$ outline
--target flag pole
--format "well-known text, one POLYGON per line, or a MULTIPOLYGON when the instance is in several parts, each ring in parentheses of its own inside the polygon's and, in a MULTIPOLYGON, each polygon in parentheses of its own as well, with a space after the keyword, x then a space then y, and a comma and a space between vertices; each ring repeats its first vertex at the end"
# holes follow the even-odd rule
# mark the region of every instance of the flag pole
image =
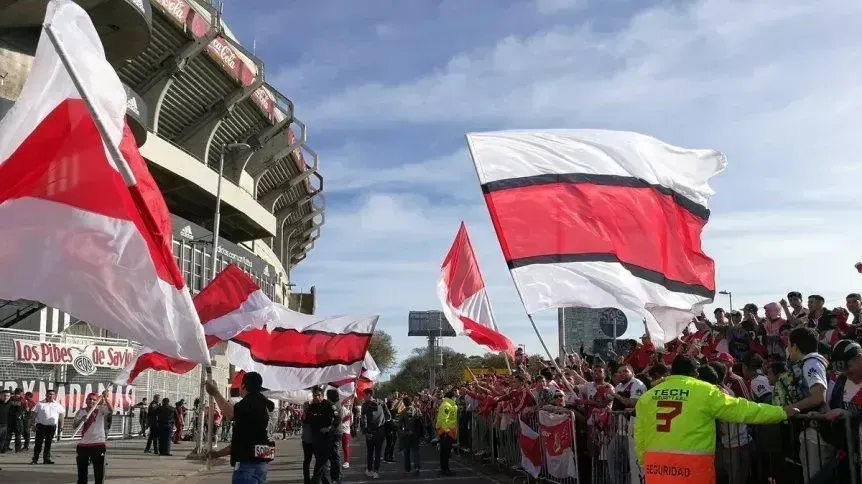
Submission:
MULTIPOLYGON (((563 372, 555 358, 551 354, 545 342, 534 321, 532 316, 527 310, 525 304, 524 306, 525 312, 533 328, 536 335, 549 358, 554 366, 561 376, 564 384, 571 392, 575 391, 570 382, 563 376, 563 372)), ((468 149, 477 177, 481 187, 481 179, 470 139, 465 135, 466 142, 468 149)), ((519 287, 515 280, 511 270, 509 272, 519 296, 523 304, 524 300, 519 287)), ((501 234, 497 233, 498 239, 499 240, 501 234)))
POLYGON ((76 69, 72 64, 70 60, 66 49, 62 42, 56 35, 53 30, 52 25, 49 23, 43 25, 43 29, 56 50, 59 57, 84 103, 99 133, 101 138, 120 174, 128 187, 136 186, 136 179, 129 165, 122 155, 117 145, 111 142, 106 126, 98 114, 92 101, 91 94, 84 85, 76 69))

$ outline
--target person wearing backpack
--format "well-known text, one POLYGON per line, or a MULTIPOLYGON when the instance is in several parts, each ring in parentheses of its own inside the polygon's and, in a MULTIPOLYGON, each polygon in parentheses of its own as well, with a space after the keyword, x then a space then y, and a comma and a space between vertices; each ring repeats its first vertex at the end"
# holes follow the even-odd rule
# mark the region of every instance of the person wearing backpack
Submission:
POLYGON ((367 452, 366 469, 365 475, 374 479, 379 478, 379 471, 381 459, 381 455, 385 438, 385 423, 392 418, 385 403, 374 400, 372 389, 368 388, 363 391, 364 401, 361 408, 361 424, 362 430, 366 437, 367 452))
POLYGON ((418 477, 420 472, 419 445, 424 433, 424 425, 422 413, 413 405, 412 399, 408 396, 404 396, 402 400, 404 407, 398 419, 400 436, 399 438, 404 454, 404 459, 405 471, 409 473, 412 471, 418 477))

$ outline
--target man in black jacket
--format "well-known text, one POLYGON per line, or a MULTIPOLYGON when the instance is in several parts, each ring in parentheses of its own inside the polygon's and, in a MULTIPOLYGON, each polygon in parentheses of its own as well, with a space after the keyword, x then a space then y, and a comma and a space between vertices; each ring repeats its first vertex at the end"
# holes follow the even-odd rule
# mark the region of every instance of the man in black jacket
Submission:
POLYGON ((145 453, 149 453, 151 444, 152 444, 154 454, 158 456, 159 452, 158 427, 157 422, 157 411, 159 407, 159 401, 160 395, 156 394, 153 397, 147 409, 147 424, 149 428, 149 434, 145 449, 145 453))
POLYGON ((176 409, 170 403, 168 398, 162 399, 162 405, 158 407, 156 413, 158 440, 158 450, 159 455, 170 456, 171 444, 171 440, 174 424, 176 417, 176 409))
MULTIPOLYGON (((312 475, 312 484, 337 482, 330 467, 332 452, 332 435, 340 425, 340 415, 336 404, 322 398, 323 390, 316 386, 312 392, 312 401, 307 410, 308 416, 307 420, 311 428, 313 452, 315 459, 315 463, 312 475)), ((340 471, 336 476, 340 475, 340 471)))
POLYGON ((233 483, 267 482, 268 464, 275 456, 275 445, 268 433, 269 416, 274 410, 274 404, 262 394, 264 381, 258 372, 248 372, 243 375, 240 391, 241 400, 234 405, 227 401, 220 393, 217 386, 211 381, 206 383, 206 392, 213 396, 223 416, 224 422, 233 421, 231 444, 219 450, 210 451, 209 456, 214 459, 230 454, 230 465, 234 466, 233 483))

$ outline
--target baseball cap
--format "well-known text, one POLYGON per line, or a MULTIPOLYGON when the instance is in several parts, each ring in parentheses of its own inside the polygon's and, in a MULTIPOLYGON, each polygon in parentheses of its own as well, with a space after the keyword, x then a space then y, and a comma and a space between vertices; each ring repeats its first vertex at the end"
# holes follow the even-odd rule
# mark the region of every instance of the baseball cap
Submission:
POLYGON ((840 340, 834 347, 831 354, 831 362, 836 370, 841 371, 845 369, 851 360, 857 356, 862 355, 862 346, 854 341, 850 340, 840 340))
POLYGON ((734 363, 734 359, 730 354, 726 353, 720 353, 716 356, 715 360, 726 364, 732 364, 734 363))

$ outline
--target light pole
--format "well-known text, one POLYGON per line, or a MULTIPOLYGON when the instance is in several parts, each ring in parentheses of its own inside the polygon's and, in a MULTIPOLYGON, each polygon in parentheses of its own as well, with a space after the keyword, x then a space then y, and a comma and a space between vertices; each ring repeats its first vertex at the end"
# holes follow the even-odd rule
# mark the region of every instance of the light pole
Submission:
POLYGON ((732 291, 728 291, 724 290, 718 292, 722 295, 727 295, 729 299, 729 308, 730 312, 733 312, 732 293, 732 291))
POLYGON ((292 265, 291 260, 292 255, 291 252, 291 239, 297 230, 297 228, 293 228, 288 234, 286 238, 286 247, 284 248, 285 256, 285 261, 286 265, 285 269, 289 284, 292 283, 291 276, 291 269, 292 265))
MULTIPOLYGON (((224 170, 224 160, 226 152, 237 150, 250 150, 250 145, 243 143, 229 143, 223 147, 219 160, 216 200, 213 225, 213 237, 210 282, 215 278, 218 266, 221 198, 224 170)), ((200 441, 203 437, 203 418, 199 418, 198 437, 195 448, 201 456, 207 455, 211 449, 214 418, 214 398, 209 395, 208 402, 209 411, 206 416, 207 420, 206 446, 200 441), (203 452, 205 447, 207 452, 203 452)), ((206 381, 212 381, 212 365, 206 367, 201 379, 201 398, 204 394, 203 388, 206 381)), ((199 405, 199 412, 202 412, 203 400, 199 405)), ((206 467, 210 468, 211 464, 208 458, 206 467)))

